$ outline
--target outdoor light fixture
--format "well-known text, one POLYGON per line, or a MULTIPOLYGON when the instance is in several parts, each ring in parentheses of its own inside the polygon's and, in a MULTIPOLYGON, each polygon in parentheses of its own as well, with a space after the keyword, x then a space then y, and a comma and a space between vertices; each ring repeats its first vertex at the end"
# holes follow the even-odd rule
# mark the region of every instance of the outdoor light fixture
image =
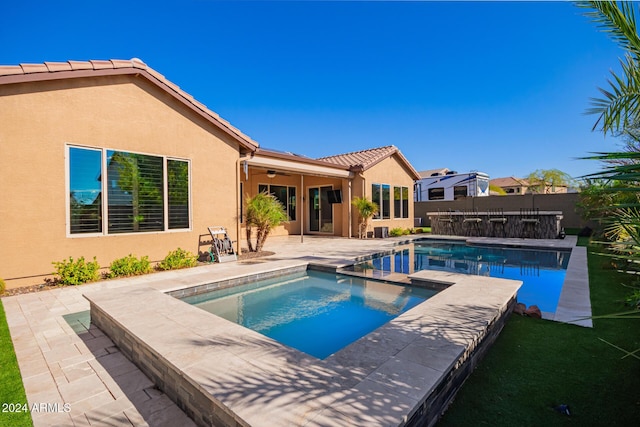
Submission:
POLYGON ((267 177, 270 178, 274 178, 276 176, 276 172, 272 170, 268 170, 267 173, 267 177))

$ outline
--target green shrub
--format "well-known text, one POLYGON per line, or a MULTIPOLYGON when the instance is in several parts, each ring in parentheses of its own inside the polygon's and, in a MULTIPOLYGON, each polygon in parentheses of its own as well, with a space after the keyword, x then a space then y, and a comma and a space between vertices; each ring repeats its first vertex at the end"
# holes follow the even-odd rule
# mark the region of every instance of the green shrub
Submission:
POLYGON ((159 270, 169 270, 185 268, 192 267, 197 264, 197 257, 193 254, 188 251, 179 248, 174 251, 170 252, 158 265, 159 270))
POLYGON ((117 277, 122 277, 145 274, 151 271, 150 263, 147 256, 138 259, 131 254, 127 256, 116 260, 111 263, 109 268, 110 270, 106 277, 112 278, 117 277))
POLYGON ((389 236, 393 237, 402 236, 404 233, 404 229, 397 227, 399 228, 394 228, 389 231, 389 236))
POLYGON ((6 285, 3 279, 0 278, 0 294, 4 293, 5 289, 6 289, 6 285))
POLYGON ((91 262, 86 262, 84 257, 81 257, 74 261, 73 257, 69 257, 69 259, 61 262, 52 262, 56 269, 56 271, 52 274, 57 275, 56 282, 61 285, 77 285, 92 281, 98 280, 99 277, 98 272, 100 268, 95 256, 91 262))

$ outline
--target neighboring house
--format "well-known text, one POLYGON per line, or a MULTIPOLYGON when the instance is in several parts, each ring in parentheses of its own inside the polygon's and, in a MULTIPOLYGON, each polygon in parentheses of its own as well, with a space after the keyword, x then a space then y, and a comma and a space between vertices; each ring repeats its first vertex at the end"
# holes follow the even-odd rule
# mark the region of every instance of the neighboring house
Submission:
POLYGON ((161 260, 168 252, 179 247, 195 253, 206 250, 207 226, 226 226, 232 240, 242 240, 242 213, 244 197, 264 190, 274 193, 285 205, 292 221, 276 230, 277 234, 314 233, 341 236, 357 236, 357 216, 349 200, 359 194, 378 199, 383 207, 381 218, 372 222, 372 226, 409 227, 413 224, 413 200, 409 192, 418 175, 396 147, 386 147, 318 160, 260 149, 258 144, 140 60, 121 60, 53 63, 0 66, 0 240, 0 277, 11 287, 39 283, 53 272, 52 262, 83 256, 89 260, 95 256, 102 267, 126 255, 148 256, 153 261, 161 260))
POLYGON ((459 173, 446 168, 423 171, 419 172, 420 178, 415 185, 415 202, 430 201, 455 200, 464 197, 484 197, 489 195, 489 176, 482 172, 459 173))
POLYGON ((550 184, 546 185, 544 189, 535 188, 530 184, 528 180, 514 177, 506 177, 502 178, 495 178, 490 181, 490 185, 502 188, 508 195, 518 195, 534 193, 555 194, 568 193, 568 187, 565 185, 558 185, 554 186, 550 184))
POLYGON ((503 178, 495 178, 490 180, 490 185, 501 188, 508 194, 526 194, 529 185, 526 180, 513 177, 505 177, 503 178))

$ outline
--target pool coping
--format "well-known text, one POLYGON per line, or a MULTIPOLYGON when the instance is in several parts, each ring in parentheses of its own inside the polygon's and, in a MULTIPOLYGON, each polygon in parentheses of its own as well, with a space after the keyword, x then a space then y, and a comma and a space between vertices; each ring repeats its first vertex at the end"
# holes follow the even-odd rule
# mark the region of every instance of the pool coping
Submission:
POLYGON ((378 426, 397 425, 412 425, 437 418, 473 368, 461 369, 473 365, 500 331, 515 302, 515 295, 521 282, 509 280, 458 275, 455 284, 326 359, 320 360, 280 344, 266 337, 180 301, 157 289, 144 287, 121 290, 98 290, 85 293, 91 307, 92 321, 112 339, 126 355, 199 425, 284 425, 333 426, 350 424, 378 426))

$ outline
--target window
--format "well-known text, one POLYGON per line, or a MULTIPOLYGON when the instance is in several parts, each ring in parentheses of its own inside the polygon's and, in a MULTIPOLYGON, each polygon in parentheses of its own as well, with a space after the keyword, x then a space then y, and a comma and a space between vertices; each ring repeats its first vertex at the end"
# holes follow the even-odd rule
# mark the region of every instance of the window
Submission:
POLYGON ((390 184, 372 184, 372 201, 376 203, 379 208, 379 212, 372 218, 377 219, 390 219, 390 184))
POLYGON ((444 188, 440 187, 441 188, 432 188, 428 190, 428 196, 429 200, 444 200, 444 188))
POLYGON ((91 233, 103 233, 103 217, 107 219, 106 234, 132 233, 176 229, 187 229, 190 225, 189 161, 119 151, 69 147, 70 225, 70 234, 91 233), (102 194, 106 194, 107 204, 103 202, 102 194))
POLYGON ((168 206, 168 229, 182 229, 189 228, 189 220, 190 216, 189 203, 189 162, 182 160, 167 159, 168 206))
POLYGON ((394 218, 408 218, 409 212, 409 201, 408 199, 409 195, 408 191, 408 187, 394 187, 394 218))
POLYGON ((458 199, 460 197, 466 197, 468 194, 468 190, 467 186, 454 186, 454 199, 458 199))
POLYGON ((259 193, 265 192, 271 194, 285 207, 289 220, 294 221, 296 220, 296 188, 287 186, 273 185, 259 184, 258 189, 259 193))
POLYGON ((101 182, 102 174, 101 150, 83 149, 71 147, 69 151, 69 179, 70 195, 69 199, 70 215, 70 230, 71 234, 94 233, 102 233, 102 186, 101 182))

